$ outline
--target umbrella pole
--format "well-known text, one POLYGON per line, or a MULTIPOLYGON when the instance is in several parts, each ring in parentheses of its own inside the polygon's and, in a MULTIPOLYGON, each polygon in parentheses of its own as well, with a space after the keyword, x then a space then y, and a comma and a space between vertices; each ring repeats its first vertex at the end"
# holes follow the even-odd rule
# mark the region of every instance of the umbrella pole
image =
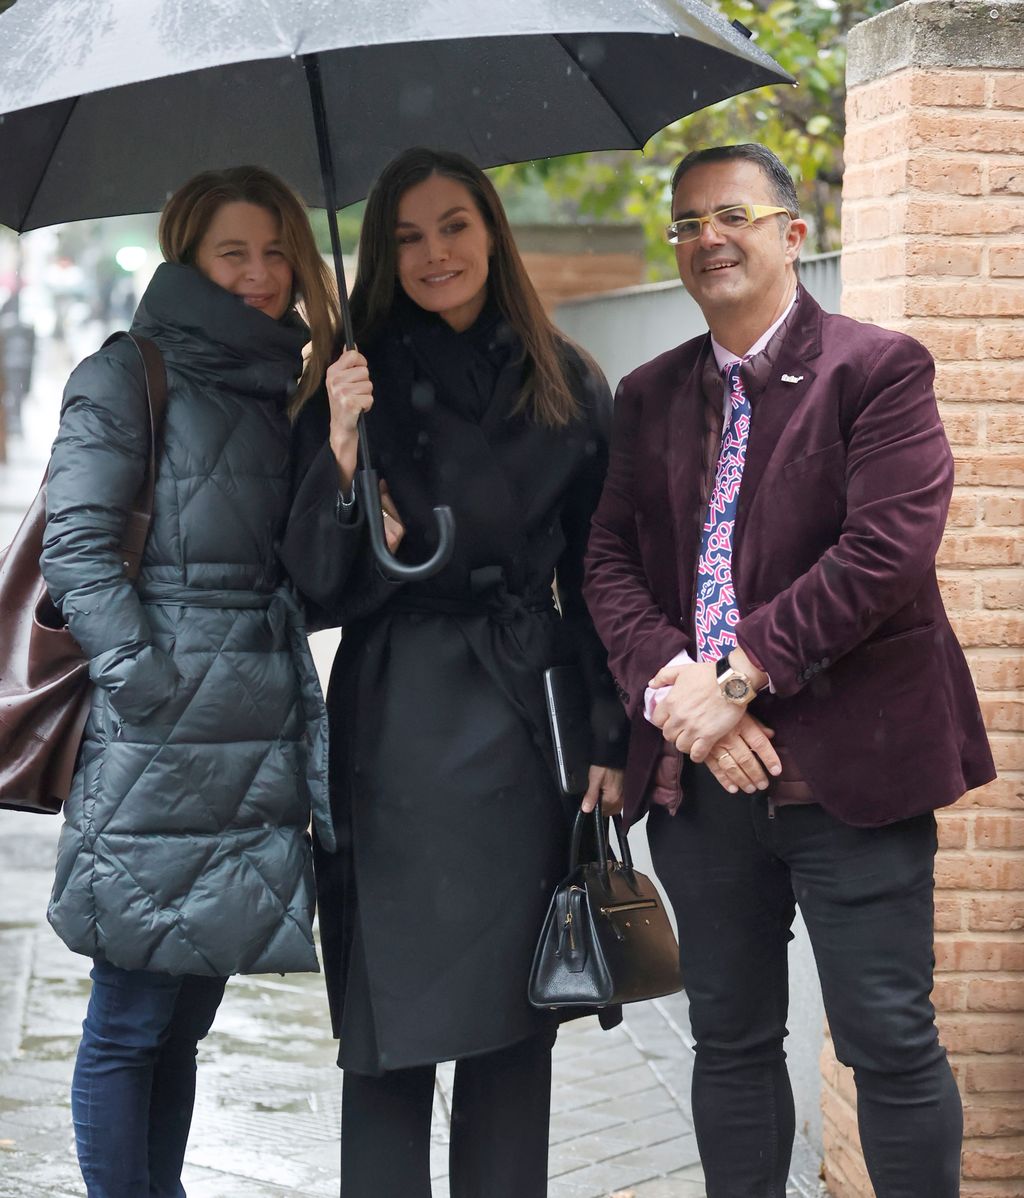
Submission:
MULTIPOLYGON (((357 471, 355 485, 365 511, 372 550, 382 570, 394 579, 413 580, 429 578, 446 565, 454 549, 454 520, 450 507, 433 507, 438 533, 438 545, 430 559, 420 565, 407 565, 398 561, 388 549, 384 532, 378 476, 373 468, 365 419, 361 414, 358 421, 358 451, 360 467, 357 471)), ((310 96, 339 297, 341 319, 346 350, 355 348, 354 332, 338 227, 335 179, 318 56, 314 53, 302 56, 310 96)))
POLYGON ((343 263, 337 216, 335 177, 317 54, 303 55, 303 61, 310 93, 327 215, 340 303, 342 322, 346 349, 355 349, 355 343, 347 284, 343 263))

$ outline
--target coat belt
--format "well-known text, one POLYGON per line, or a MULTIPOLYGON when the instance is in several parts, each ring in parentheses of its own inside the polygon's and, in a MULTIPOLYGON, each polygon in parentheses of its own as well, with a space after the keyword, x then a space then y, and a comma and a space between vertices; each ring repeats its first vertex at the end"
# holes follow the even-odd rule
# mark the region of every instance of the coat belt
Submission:
POLYGON ((406 612, 460 616, 484 616, 498 623, 512 623, 521 616, 552 612, 555 608, 554 596, 550 587, 535 589, 523 594, 509 590, 503 569, 499 567, 483 567, 469 572, 469 594, 454 596, 415 592, 408 589, 394 597, 387 605, 388 612, 406 612))
POLYGON ((251 609, 268 608, 280 598, 298 610, 298 606, 290 590, 286 587, 280 587, 271 592, 257 592, 249 590, 218 589, 191 587, 170 583, 148 582, 138 587, 139 600, 144 604, 157 605, 161 604, 191 606, 206 608, 242 608, 251 609))

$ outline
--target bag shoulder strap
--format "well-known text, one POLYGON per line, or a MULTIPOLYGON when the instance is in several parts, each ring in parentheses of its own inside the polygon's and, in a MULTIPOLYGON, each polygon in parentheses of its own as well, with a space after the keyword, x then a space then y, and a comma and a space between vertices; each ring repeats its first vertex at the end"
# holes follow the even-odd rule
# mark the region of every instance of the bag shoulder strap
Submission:
POLYGON ((103 344, 104 348, 121 339, 127 339, 133 344, 139 356, 144 372, 149 420, 149 462, 145 478, 132 506, 134 510, 151 513, 152 508, 158 457, 167 403, 167 386, 166 371, 162 355, 154 342, 138 334, 124 331, 112 333, 103 344))
POLYGON ((139 355, 144 371, 149 421, 149 456, 146 472, 133 502, 131 514, 124 531, 122 546, 125 569, 131 579, 137 576, 152 516, 158 461, 167 404, 167 382, 165 365, 161 353, 154 342, 138 334, 123 331, 112 334, 104 343, 104 347, 124 337, 131 341, 139 355))

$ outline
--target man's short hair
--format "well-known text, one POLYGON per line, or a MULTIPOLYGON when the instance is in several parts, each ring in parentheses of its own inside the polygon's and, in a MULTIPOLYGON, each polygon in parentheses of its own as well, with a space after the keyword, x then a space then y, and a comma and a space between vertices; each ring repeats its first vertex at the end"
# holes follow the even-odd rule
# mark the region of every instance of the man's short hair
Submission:
POLYGON ((676 167, 671 180, 671 193, 673 197, 681 177, 693 168, 704 163, 734 160, 744 160, 753 162, 759 167, 769 183, 776 204, 785 208, 795 215, 799 213, 799 203, 793 179, 786 167, 772 151, 758 143, 745 143, 736 145, 715 147, 692 151, 685 156, 676 167))

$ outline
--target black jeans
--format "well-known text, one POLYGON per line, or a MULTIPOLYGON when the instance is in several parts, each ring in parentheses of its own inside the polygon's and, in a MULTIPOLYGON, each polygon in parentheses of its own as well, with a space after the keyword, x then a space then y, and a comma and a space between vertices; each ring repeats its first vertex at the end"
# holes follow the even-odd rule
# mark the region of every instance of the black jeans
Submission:
MULTIPOLYGON (((544 1198, 547 1192, 547 1167, 553 1034, 528 1039, 497 1051, 457 1061, 452 1101, 449 1171, 450 1198, 544 1198)), ((346 1071, 343 1080, 341 1154, 341 1198, 430 1198, 430 1130, 436 1066, 428 1065, 369 1076, 346 1071)))
POLYGON ((674 817, 654 808, 647 824, 653 862, 677 915, 682 965, 696 1047, 692 1101, 694 1122, 709 1198, 783 1198, 792 1150, 794 1111, 783 1046, 788 1008, 787 949, 797 902, 809 932, 837 1057, 855 1071, 860 1132, 867 1166, 878 1198, 954 1198, 958 1194, 963 1112, 956 1084, 936 1032, 930 995, 933 969, 933 869, 937 838, 931 813, 879 828, 860 829, 841 824, 818 805, 778 807, 772 815, 764 796, 729 795, 704 767, 686 764, 685 800, 674 817))

